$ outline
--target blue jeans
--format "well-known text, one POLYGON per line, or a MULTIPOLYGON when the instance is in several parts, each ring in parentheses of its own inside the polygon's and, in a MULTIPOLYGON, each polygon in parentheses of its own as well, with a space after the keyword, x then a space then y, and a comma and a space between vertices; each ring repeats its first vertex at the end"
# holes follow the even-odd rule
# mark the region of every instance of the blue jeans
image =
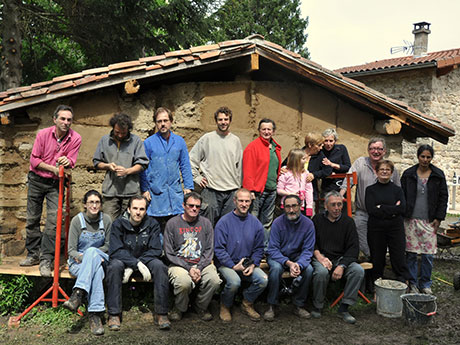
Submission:
POLYGON ((229 308, 233 305, 234 297, 240 286, 242 280, 250 282, 249 287, 243 291, 243 296, 248 302, 253 303, 266 287, 268 282, 268 276, 258 267, 256 267, 251 276, 245 276, 240 272, 224 266, 220 266, 218 270, 224 279, 225 283, 221 296, 221 301, 225 306, 229 308))
MULTIPOLYGON (((269 273, 268 290, 267 302, 272 305, 277 305, 280 303, 278 299, 280 288, 280 284, 282 277, 282 275, 285 270, 283 266, 278 262, 268 258, 268 263, 270 267, 269 273)), ((302 279, 299 287, 294 290, 292 298, 293 304, 298 307, 304 307, 308 294, 310 283, 312 278, 313 270, 312 266, 308 265, 307 267, 303 269, 301 273, 302 279)))
POLYGON ((420 277, 419 277, 418 273, 418 268, 417 253, 410 252, 406 252, 406 260, 410 276, 410 283, 414 284, 421 289, 430 288, 432 284, 431 276, 433 264, 433 255, 429 254, 421 254, 420 277))
POLYGON ((104 261, 108 261, 108 255, 97 248, 91 247, 84 251, 83 258, 81 263, 74 262, 70 264, 69 271, 72 275, 77 277, 77 279, 74 288, 79 288, 84 290, 87 292, 88 304, 88 312, 100 312, 105 310, 105 303, 103 283, 105 275, 102 263, 104 261))
POLYGON ((262 224, 264 228, 264 243, 266 249, 269 241, 271 225, 273 221, 274 212, 275 208, 275 202, 277 193, 276 190, 270 191, 264 190, 264 192, 256 194, 256 197, 253 201, 251 207, 252 208, 251 213, 256 217, 257 217, 262 224))

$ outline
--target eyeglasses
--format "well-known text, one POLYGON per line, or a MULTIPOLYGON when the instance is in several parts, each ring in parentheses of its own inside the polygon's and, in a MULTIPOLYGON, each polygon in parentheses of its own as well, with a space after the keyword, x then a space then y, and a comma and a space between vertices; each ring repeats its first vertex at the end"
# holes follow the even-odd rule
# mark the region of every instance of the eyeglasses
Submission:
POLYGON ((94 205, 100 205, 101 203, 101 201, 87 201, 87 204, 94 205))
POLYGON ((370 151, 377 151, 381 152, 384 151, 384 148, 378 147, 371 147, 367 149, 370 151))
POLYGON ((193 204, 188 204, 187 202, 186 206, 193 209, 193 208, 200 209, 201 207, 201 205, 193 204))

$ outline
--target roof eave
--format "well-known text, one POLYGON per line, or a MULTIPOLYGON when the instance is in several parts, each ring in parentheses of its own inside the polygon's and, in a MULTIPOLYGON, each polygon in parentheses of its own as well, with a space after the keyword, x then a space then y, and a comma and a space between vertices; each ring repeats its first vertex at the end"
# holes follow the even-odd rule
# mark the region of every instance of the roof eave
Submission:
POLYGON ((418 64, 399 66, 390 67, 379 69, 368 70, 352 72, 339 72, 343 75, 349 77, 355 77, 364 76, 377 75, 389 73, 399 72, 403 71, 414 70, 433 67, 437 67, 437 63, 438 62, 434 61, 427 62, 418 64))

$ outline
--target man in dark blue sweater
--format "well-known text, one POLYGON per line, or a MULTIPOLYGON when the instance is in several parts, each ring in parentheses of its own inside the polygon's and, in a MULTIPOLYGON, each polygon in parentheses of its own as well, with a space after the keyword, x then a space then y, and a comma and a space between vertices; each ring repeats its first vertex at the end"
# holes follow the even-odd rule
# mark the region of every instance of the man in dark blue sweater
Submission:
POLYGON ((229 323, 232 319, 230 309, 234 301, 234 297, 240 286, 242 280, 249 282, 249 287, 243 291, 242 312, 255 322, 260 320, 260 314, 253 308, 253 303, 266 287, 268 280, 267 276, 259 267, 264 251, 264 229, 261 222, 254 216, 248 213, 251 203, 251 194, 249 190, 242 188, 235 192, 234 197, 235 210, 222 217, 217 223, 215 229, 215 246, 214 250, 218 269, 225 281, 225 285, 221 295, 220 319, 229 323))
POLYGON ((309 285, 312 277, 313 269, 310 264, 313 253, 315 241, 315 230, 312 221, 300 213, 301 199, 296 195, 288 195, 284 200, 284 214, 279 217, 274 221, 272 226, 268 248, 268 263, 270 267, 269 275, 268 294, 267 300, 270 308, 265 312, 264 317, 265 321, 273 321, 275 316, 275 307, 278 303, 279 288, 284 270, 289 270, 290 276, 294 278, 293 285, 293 294, 292 298, 295 308, 293 313, 302 318, 310 318, 310 313, 304 307, 307 298, 309 285))
POLYGON ((348 312, 348 306, 356 303, 359 288, 364 277, 364 269, 356 262, 359 254, 359 239, 353 219, 342 213, 343 198, 338 191, 329 191, 325 197, 325 212, 316 215, 313 219, 316 232, 316 241, 312 265, 314 269, 313 278, 313 310, 310 315, 315 318, 320 318, 327 287, 330 277, 335 281, 345 278, 344 296, 338 311, 339 316, 346 322, 352 324, 356 322, 355 318, 348 312))

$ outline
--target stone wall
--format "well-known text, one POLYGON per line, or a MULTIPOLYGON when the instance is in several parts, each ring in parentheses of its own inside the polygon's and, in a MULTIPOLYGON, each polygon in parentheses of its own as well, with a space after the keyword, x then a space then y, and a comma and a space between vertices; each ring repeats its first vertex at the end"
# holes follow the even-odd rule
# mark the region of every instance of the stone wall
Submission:
MULTIPOLYGON (((179 84, 141 91, 133 97, 123 98, 116 89, 106 89, 88 94, 71 97, 26 109, 32 124, 1 128, 0 151, 0 254, 5 255, 19 255, 24 249, 27 189, 26 185, 30 154, 37 130, 53 125, 52 114, 56 106, 61 103, 73 105, 75 114, 72 128, 82 135, 82 144, 77 163, 72 175, 74 183, 72 189, 73 199, 72 216, 81 210, 81 198, 86 191, 93 188, 99 190, 105 173, 92 171, 92 157, 98 142, 102 136, 110 131, 108 123, 114 112, 124 111, 132 117, 134 124, 134 133, 146 140, 153 127, 152 115, 155 107, 164 106, 173 110, 175 118, 172 131, 184 137, 190 149, 203 134, 216 128, 213 115, 218 106, 227 105, 233 112, 232 132, 239 136, 244 147, 258 135, 257 126, 260 119, 264 117, 272 118, 277 124, 276 139, 282 147, 282 157, 286 157, 290 148, 303 146, 303 140, 307 131, 320 132, 329 127, 337 127, 341 143, 348 146, 352 160, 366 153, 367 140, 376 134, 373 129, 373 116, 338 98, 330 92, 313 85, 286 83, 244 81, 229 83, 193 83, 179 84), (35 121, 40 124, 35 126, 31 121, 35 121)), ((390 158, 400 163, 402 136, 393 136, 389 143, 391 153, 390 158)))
MULTIPOLYGON (((354 78, 393 98, 404 101, 415 108, 452 126, 458 131, 460 127, 460 85, 460 72, 458 68, 445 75, 437 77, 435 67, 409 71, 381 74, 354 78)), ((433 145, 435 152, 433 163, 444 171, 448 182, 452 182, 454 170, 459 177, 460 171, 460 135, 450 138, 447 146, 429 138, 419 138, 416 144, 403 140, 402 147, 401 166, 403 170, 417 163, 416 152, 418 146, 422 143, 427 143, 433 145)), ((460 192, 457 192, 456 201, 460 204, 460 192)))

